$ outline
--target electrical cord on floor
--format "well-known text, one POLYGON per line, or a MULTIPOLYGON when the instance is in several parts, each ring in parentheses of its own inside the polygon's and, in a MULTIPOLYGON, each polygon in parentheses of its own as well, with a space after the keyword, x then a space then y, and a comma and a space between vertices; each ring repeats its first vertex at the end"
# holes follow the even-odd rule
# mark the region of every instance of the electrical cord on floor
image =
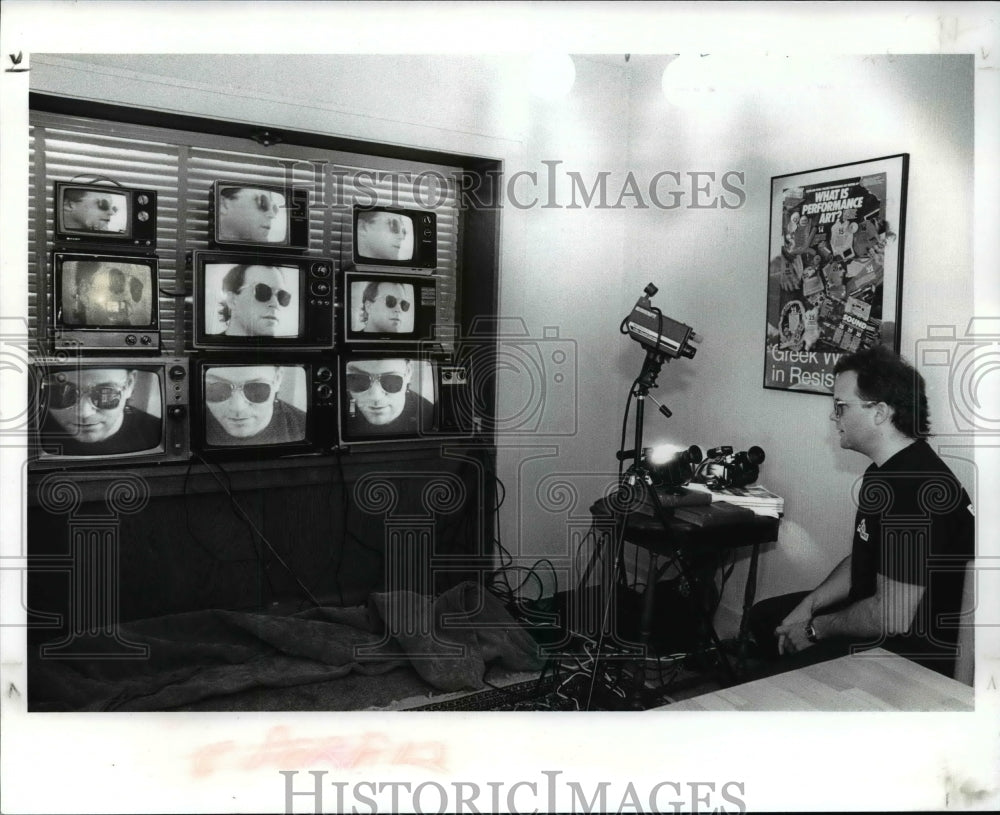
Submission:
MULTIPOLYGON (((267 538, 258 528, 237 501, 230 483, 225 482, 216 471, 215 467, 201 456, 196 454, 198 458, 208 471, 215 479, 229 499, 231 507, 252 532, 251 540, 259 541, 294 580, 303 592, 316 607, 322 606, 301 580, 276 550, 267 538)), ((218 469, 225 473, 224 469, 220 467, 218 469)))

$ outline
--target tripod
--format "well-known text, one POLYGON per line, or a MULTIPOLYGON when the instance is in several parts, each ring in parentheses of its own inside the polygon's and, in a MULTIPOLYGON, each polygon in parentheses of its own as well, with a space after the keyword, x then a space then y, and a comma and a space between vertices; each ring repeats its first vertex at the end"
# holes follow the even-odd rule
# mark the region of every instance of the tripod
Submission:
MULTIPOLYGON (((632 395, 636 400, 634 447, 631 451, 619 451, 619 460, 634 459, 633 464, 620 476, 618 496, 625 495, 624 510, 616 521, 611 585, 606 600, 604 621, 616 601, 616 591, 625 584, 624 544, 629 518, 636 509, 638 496, 643 495, 665 531, 670 518, 654 486, 654 480, 643 455, 645 401, 668 357, 665 353, 648 348, 641 372, 632 385, 632 395)), ((646 592, 641 620, 638 666, 631 686, 624 698, 626 708, 641 709, 640 695, 645 685, 645 665, 646 653, 651 634, 650 624, 654 594, 651 590, 646 592)), ((581 597, 592 572, 601 555, 600 547, 595 547, 576 589, 581 597)), ((591 693, 598 673, 602 656, 601 652, 606 626, 602 623, 593 670, 591 693)), ((667 418, 672 414, 662 403, 658 408, 667 418)))

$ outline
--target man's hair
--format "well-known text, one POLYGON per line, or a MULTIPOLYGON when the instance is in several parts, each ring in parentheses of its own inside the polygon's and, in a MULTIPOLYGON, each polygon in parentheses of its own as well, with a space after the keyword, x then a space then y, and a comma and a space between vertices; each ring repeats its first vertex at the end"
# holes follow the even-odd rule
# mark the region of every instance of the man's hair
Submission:
POLYGON ((362 294, 361 320, 366 323, 369 317, 367 303, 374 303, 377 298, 379 286, 384 283, 388 285, 402 285, 390 280, 384 280, 382 281, 370 281, 365 287, 362 294))
MULTIPOLYGON (((222 288, 224 292, 228 292, 237 293, 244 285, 246 272, 250 264, 237 264, 230 269, 225 275, 222 280, 222 288)), ((223 322, 228 323, 232 315, 229 305, 223 301, 218 310, 219 315, 223 322)))
POLYGON ((70 203, 79 203, 83 200, 85 196, 90 190, 75 188, 65 188, 63 191, 63 204, 70 203))
POLYGON ((371 281, 366 286, 362 295, 362 303, 374 302, 378 294, 378 289, 382 281, 371 281))
POLYGON ((853 370, 857 376, 857 390, 863 399, 884 402, 893 409, 892 422, 894 427, 909 438, 930 434, 930 421, 923 377, 905 360, 885 345, 877 345, 871 348, 842 357, 834 367, 835 375, 853 370))
MULTIPOLYGON (((238 293, 243 287, 245 283, 246 272, 252 266, 261 266, 264 268, 274 268, 281 275, 280 270, 273 266, 269 266, 265 264, 237 264, 230 269, 225 275, 222 280, 222 288, 225 293, 238 293)), ((219 306, 218 313, 222 321, 228 323, 232 315, 231 310, 226 302, 222 301, 219 306)))
POLYGON ((220 186, 220 193, 222 197, 228 200, 234 200, 238 197, 240 193, 251 187, 239 186, 220 186))

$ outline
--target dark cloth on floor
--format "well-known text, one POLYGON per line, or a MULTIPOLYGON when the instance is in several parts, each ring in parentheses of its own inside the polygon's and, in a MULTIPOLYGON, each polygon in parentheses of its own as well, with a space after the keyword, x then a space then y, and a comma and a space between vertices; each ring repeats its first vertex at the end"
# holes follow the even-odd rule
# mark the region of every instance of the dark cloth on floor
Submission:
POLYGON ((424 680, 440 691, 481 690, 487 664, 499 664, 513 670, 537 670, 542 664, 534 639, 511 617, 501 602, 474 582, 461 583, 435 598, 403 591, 371 594, 367 610, 320 607, 287 617, 220 610, 197 611, 118 625, 115 637, 81 638, 29 661, 29 708, 33 710, 138 711, 166 710, 200 699, 256 688, 287 687, 331 679, 351 673, 379 674, 410 663, 424 680), (145 658, 136 658, 136 646, 148 648, 145 658), (104 653, 106 657, 80 656, 84 651, 104 653))

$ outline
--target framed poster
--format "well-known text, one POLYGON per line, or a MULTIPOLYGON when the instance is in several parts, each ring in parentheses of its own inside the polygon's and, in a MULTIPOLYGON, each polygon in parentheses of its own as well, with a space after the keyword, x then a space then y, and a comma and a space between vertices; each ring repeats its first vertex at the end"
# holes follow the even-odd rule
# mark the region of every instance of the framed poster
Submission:
POLYGON ((899 154, 865 161, 773 177, 771 183, 764 388, 832 394, 833 368, 840 356, 881 343, 899 350, 899 323, 907 181, 909 154, 899 154))

